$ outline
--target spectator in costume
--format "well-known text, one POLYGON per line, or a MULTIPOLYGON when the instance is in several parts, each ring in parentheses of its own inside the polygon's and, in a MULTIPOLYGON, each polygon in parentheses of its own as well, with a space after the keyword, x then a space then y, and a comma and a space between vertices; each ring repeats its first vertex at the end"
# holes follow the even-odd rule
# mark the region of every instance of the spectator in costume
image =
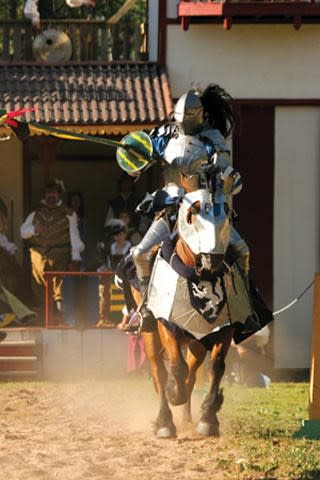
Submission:
MULTIPOLYGON (((120 260, 129 250, 131 246, 130 242, 126 240, 126 228, 124 222, 119 219, 111 218, 108 222, 104 229, 104 237, 102 241, 98 242, 97 247, 97 253, 100 264, 97 272, 112 272, 116 265, 120 260)), ((99 319, 96 325, 98 327, 113 328, 115 325, 111 317, 111 296, 112 274, 108 275, 101 275, 99 283, 99 319)))
POLYGON ((120 218, 120 214, 125 211, 128 212, 131 217, 131 224, 134 228, 138 226, 139 218, 135 212, 135 210, 140 200, 138 196, 136 195, 134 185, 134 179, 123 172, 118 179, 118 183, 119 193, 108 204, 104 222, 104 226, 106 227, 111 219, 116 218, 120 218))
MULTIPOLYGON (((86 245, 86 223, 83 196, 81 192, 77 192, 73 191, 68 193, 68 198, 67 205, 70 209, 76 213, 78 221, 78 228, 81 240, 86 245)), ((83 257, 83 263, 80 269, 85 271, 86 263, 86 256, 84 252, 83 257)))
POLYGON ((111 252, 110 250, 111 258, 111 264, 112 270, 115 270, 117 265, 122 258, 128 253, 130 249, 132 244, 127 238, 127 230, 125 224, 124 224, 117 233, 113 235, 113 241, 111 245, 111 252))
POLYGON ((16 258, 16 253, 18 249, 15 243, 9 241, 7 237, 4 233, 0 233, 0 274, 1 284, 13 294, 17 296, 22 301, 26 303, 28 300, 28 290, 24 280, 24 272, 16 258))
POLYGON ((138 229, 133 225, 132 221, 132 217, 129 211, 121 211, 119 215, 119 219, 122 220, 126 227, 127 239, 131 244, 132 246, 136 245, 141 241, 142 237, 142 236, 138 229))
POLYGON ((65 18, 67 15, 67 11, 66 6, 73 8, 78 8, 84 6, 95 7, 95 0, 62 0, 58 1, 46 0, 26 0, 24 8, 24 14, 26 18, 32 22, 32 24, 37 30, 40 29, 40 23, 42 18, 46 19, 59 18, 65 18))
POLYGON ((78 227, 81 239, 84 241, 85 230, 84 223, 84 204, 82 194, 79 192, 69 192, 68 196, 68 200, 67 204, 70 209, 74 211, 77 215, 78 221, 78 227))
MULTIPOLYGON (((58 271, 79 270, 81 259, 80 253, 86 248, 80 238, 78 227, 78 221, 76 213, 65 206, 62 200, 62 195, 64 191, 63 182, 55 179, 48 182, 45 188, 44 197, 39 206, 31 213, 30 213, 21 227, 21 237, 28 241, 32 268, 34 296, 39 306, 43 308, 44 302, 44 296, 45 280, 44 273, 48 271, 58 271)), ((63 279, 60 277, 53 277, 53 298, 57 311, 61 313, 63 300, 62 289, 63 279)))
MULTIPOLYGON (((25 279, 23 270, 17 260, 15 255, 18 249, 15 243, 10 241, 7 236, 8 224, 8 212, 5 203, 0 199, 0 288, 0 328, 4 328, 13 324, 23 326, 27 324, 34 319, 35 315, 25 304, 29 300, 28 291, 24 281, 25 279)), ((1 331, 0 340, 5 337, 1 331)))
MULTIPOLYGON (((27 325, 37 315, 24 304, 28 301, 27 289, 24 280, 24 273, 15 256, 18 249, 15 243, 9 241, 5 233, 0 233, 0 328, 4 328, 13 324, 23 326, 27 325)), ((5 338, 1 332, 0 339, 5 338)))

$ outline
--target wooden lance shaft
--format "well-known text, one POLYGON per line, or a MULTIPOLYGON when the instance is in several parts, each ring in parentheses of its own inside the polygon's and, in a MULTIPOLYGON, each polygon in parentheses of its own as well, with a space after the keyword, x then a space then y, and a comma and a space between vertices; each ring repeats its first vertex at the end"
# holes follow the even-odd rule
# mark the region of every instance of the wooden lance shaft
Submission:
POLYGON ((312 330, 311 353, 310 387, 309 416, 309 420, 320 420, 320 273, 316 273, 315 276, 314 292, 313 315, 312 330))

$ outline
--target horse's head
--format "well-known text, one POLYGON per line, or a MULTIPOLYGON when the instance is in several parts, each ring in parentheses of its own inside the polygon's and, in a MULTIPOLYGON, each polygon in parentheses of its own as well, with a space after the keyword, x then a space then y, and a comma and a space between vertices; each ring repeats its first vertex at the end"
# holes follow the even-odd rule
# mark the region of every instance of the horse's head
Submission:
POLYGON ((206 272, 214 273, 220 269, 226 253, 230 238, 231 225, 228 217, 225 212, 223 205, 213 203, 212 196, 206 188, 189 193, 185 194, 179 209, 178 218, 178 232, 181 240, 193 254, 193 262, 196 269, 199 274, 206 272))

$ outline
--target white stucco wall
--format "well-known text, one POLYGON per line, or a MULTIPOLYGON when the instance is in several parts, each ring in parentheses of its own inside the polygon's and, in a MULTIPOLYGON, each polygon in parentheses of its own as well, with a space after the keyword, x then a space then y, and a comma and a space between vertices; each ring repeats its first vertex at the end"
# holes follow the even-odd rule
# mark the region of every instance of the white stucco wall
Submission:
POLYGON ((235 98, 319 98, 320 71, 317 59, 320 46, 320 25, 303 25, 300 30, 296 30, 290 25, 234 25, 230 30, 226 30, 220 25, 191 25, 188 31, 183 31, 179 25, 168 25, 167 52, 167 63, 173 97, 178 96, 190 87, 191 83, 199 83, 203 87, 212 82, 223 85, 235 98))
POLYGON ((0 142, 0 196, 4 201, 8 207, 9 225, 9 239, 14 241, 18 245, 20 249, 19 253, 21 258, 21 253, 20 226, 22 222, 23 204, 22 205, 23 195, 23 183, 22 160, 22 144, 18 139, 14 138, 10 140, 0 142), (13 239, 11 235, 11 219, 13 219, 13 239))
POLYGON ((177 10, 179 2, 179 0, 167 0, 167 18, 174 19, 177 17, 177 10))
MULTIPOLYGON (((314 273, 320 269, 320 247, 319 243, 320 233, 319 201, 320 119, 320 107, 282 107, 276 109, 275 142, 275 191, 274 214, 274 301, 275 309, 282 307, 298 296, 314 278, 314 273)), ((310 348, 313 294, 313 288, 291 308, 277 316, 275 322, 275 367, 280 368, 307 368, 310 364, 310 348)))
MULTIPOLYGON (((290 25, 234 25, 228 32, 220 25, 191 25, 187 32, 182 31, 179 25, 168 25, 167 52, 167 64, 173 97, 177 97, 194 83, 204 87, 211 82, 220 84, 237 99, 319 99, 320 71, 317 60, 320 43, 320 25, 304 25, 297 31, 290 25)), ((319 203, 320 107, 276 107, 275 142, 275 181, 274 270, 274 306, 276 310, 293 300, 313 279, 314 273, 320 269, 319 241, 320 234, 319 203)), ((294 307, 276 317, 275 326, 275 368, 308 368, 310 364, 310 350, 313 292, 312 288, 294 307)))
POLYGON ((158 55, 158 34, 157 36, 158 28, 158 18, 159 8, 158 1, 154 0, 148 3, 148 16, 149 20, 148 25, 148 37, 149 57, 149 61, 157 61, 158 55))

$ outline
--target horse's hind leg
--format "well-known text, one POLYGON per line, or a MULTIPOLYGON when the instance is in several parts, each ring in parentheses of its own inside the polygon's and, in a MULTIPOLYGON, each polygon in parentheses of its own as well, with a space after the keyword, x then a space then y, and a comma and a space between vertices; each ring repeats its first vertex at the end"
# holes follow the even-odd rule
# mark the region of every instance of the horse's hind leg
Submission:
POLYGON ((188 400, 188 390, 186 384, 186 380, 188 376, 188 366, 181 352, 180 343, 176 336, 163 325, 159 322, 158 326, 161 342, 165 350, 167 363, 167 371, 166 392, 167 398, 170 404, 175 406, 185 404, 188 400))
POLYGON ((196 430, 200 434, 208 436, 219 436, 219 422, 217 417, 217 413, 220 409, 224 401, 223 392, 219 387, 225 370, 225 358, 231 343, 233 333, 233 329, 232 327, 226 328, 217 334, 218 339, 212 350, 211 354, 210 367, 209 371, 211 379, 210 389, 201 406, 201 415, 196 430))
POLYGON ((153 424, 153 430, 155 435, 159 438, 171 438, 176 436, 176 428, 173 422, 172 412, 171 411, 166 396, 165 387, 167 379, 167 373, 164 365, 162 347, 158 333, 159 332, 143 332, 145 352, 149 361, 152 378, 156 390, 160 398, 160 407, 158 415, 153 424))

